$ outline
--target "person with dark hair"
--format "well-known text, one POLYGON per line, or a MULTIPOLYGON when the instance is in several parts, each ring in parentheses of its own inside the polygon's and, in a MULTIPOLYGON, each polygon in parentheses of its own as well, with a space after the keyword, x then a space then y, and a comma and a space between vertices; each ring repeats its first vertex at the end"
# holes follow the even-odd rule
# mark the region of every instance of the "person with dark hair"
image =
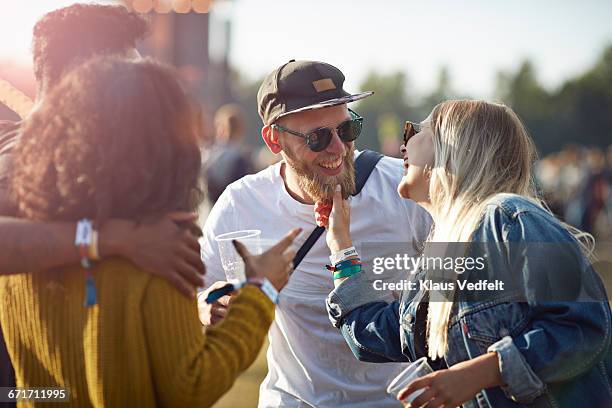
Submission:
MULTIPOLYGON (((253 256, 238 242, 237 249, 244 259, 248 281, 237 296, 224 324, 203 333, 199 322, 196 302, 181 295, 164 280, 154 277, 121 257, 95 262, 95 244, 87 242, 81 265, 63 267, 61 273, 37 272, 0 276, 0 318, 15 367, 18 387, 50 387, 68 389, 70 406, 153 406, 170 407, 211 406, 232 384, 237 375, 251 364, 259 351, 274 315, 273 296, 266 290, 272 287, 278 291, 286 284, 294 254, 289 247, 299 230, 292 230, 282 241, 261 255, 253 256)), ((201 194, 198 187, 201 159, 193 109, 171 70, 151 60, 131 61, 116 57, 102 57, 90 61, 72 71, 48 95, 37 111, 25 121, 20 142, 13 153, 15 166, 11 175, 10 190, 18 206, 19 215, 32 220, 77 222, 98 228, 113 217, 139 221, 177 211, 192 211, 199 205, 201 194)))
POLYGON ((66 72, 79 63, 99 54, 121 54, 137 56, 136 43, 145 37, 148 32, 148 21, 143 17, 122 6, 118 6, 94 4, 75 4, 70 6, 49 12, 40 19, 34 27, 32 44, 33 54, 34 72, 40 91, 44 91, 58 82, 66 72))
POLYGON ((239 106, 234 104, 227 104, 220 107, 215 114, 214 120, 215 130, 215 143, 208 154, 204 171, 207 187, 207 197, 212 205, 216 202, 228 185, 253 172, 253 166, 248 154, 243 147, 242 142, 245 132, 245 123, 244 114, 239 106))
MULTIPOLYGON (((148 32, 148 23, 144 18, 122 6, 91 4, 77 4, 47 13, 35 25, 33 41, 34 69, 37 82, 37 106, 41 105, 54 85, 71 69, 92 56, 101 54, 112 55, 139 56, 134 45, 148 32)), ((115 255, 125 256, 147 271, 166 278, 186 295, 194 295, 196 287, 202 285, 204 268, 199 256, 197 237, 182 232, 175 222, 195 222, 197 215, 188 213, 161 215, 138 224, 130 220, 113 219, 106 222, 99 232, 100 255, 104 257, 115 255)), ((74 246, 75 222, 45 222, 20 219, 16 218, 17 210, 8 196, 9 173, 13 165, 13 150, 19 143, 22 122, 0 121, 0 249, 0 274, 43 270, 76 262, 80 259, 74 246)), ((13 373, 0 331, 0 386, 14 386, 13 373)))

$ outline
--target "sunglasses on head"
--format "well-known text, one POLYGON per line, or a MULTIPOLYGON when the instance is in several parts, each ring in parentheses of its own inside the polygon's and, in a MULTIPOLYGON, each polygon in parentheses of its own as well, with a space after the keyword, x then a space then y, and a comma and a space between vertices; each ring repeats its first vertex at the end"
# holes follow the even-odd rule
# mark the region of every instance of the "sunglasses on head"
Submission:
POLYGON ((411 138, 422 130, 422 125, 419 123, 412 122, 410 121, 406 121, 405 124, 403 138, 403 145, 406 146, 406 145, 411 138))
MULTIPOLYGON (((331 142, 333 135, 334 128, 323 127, 318 128, 306 133, 298 132, 276 124, 272 124, 271 127, 279 130, 305 139, 307 145, 312 152, 319 152, 325 150, 331 142)), ((351 119, 344 121, 334 129, 343 142, 351 142, 357 139, 362 130, 363 118, 349 108, 351 119)))

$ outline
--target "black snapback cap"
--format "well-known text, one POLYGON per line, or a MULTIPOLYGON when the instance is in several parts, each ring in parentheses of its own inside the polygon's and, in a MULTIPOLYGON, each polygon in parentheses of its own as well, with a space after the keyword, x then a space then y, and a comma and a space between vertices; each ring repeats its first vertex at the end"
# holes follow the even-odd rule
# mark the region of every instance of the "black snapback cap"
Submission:
POLYGON ((345 77, 339 69, 327 63, 312 61, 301 61, 291 60, 266 76, 257 94, 258 111, 264 125, 270 125, 283 116, 293 113, 349 103, 370 96, 374 92, 365 92, 354 94, 350 94, 343 89, 345 77))

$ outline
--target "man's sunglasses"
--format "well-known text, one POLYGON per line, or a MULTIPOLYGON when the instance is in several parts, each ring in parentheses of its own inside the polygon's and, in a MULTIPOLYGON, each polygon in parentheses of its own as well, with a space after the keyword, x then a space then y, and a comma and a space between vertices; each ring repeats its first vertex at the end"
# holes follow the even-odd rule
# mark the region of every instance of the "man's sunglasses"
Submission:
POLYGON ((406 121, 405 124, 403 138, 403 145, 406 146, 408 142, 415 134, 419 133, 422 129, 422 125, 419 123, 412 122, 410 121, 406 121))
MULTIPOLYGON (((333 129, 323 127, 315 129, 307 133, 303 133, 292 130, 276 124, 272 124, 271 127, 305 139, 308 147, 314 152, 319 152, 325 150, 331 142, 333 135, 333 129)), ((357 139, 362 130, 363 118, 353 111, 349 109, 352 118, 343 122, 334 129, 343 142, 351 142, 357 139)))

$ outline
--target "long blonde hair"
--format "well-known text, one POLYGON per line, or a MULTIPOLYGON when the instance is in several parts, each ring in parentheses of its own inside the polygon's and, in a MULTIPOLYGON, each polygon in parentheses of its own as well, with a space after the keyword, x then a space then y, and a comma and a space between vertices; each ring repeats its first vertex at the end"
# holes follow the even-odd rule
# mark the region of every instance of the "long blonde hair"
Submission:
MULTIPOLYGON (((435 159, 429 190, 435 226, 428 242, 469 242, 482 219, 485 208, 490 200, 499 193, 511 193, 521 195, 547 210, 545 206, 538 198, 536 186, 532 174, 532 166, 537 157, 535 146, 517 115, 506 105, 474 100, 450 100, 437 105, 432 112, 432 124, 435 159)), ((452 293, 450 299, 436 301, 430 298, 427 324, 427 341, 430 358, 444 357, 448 342, 447 331, 454 298, 452 293)))

